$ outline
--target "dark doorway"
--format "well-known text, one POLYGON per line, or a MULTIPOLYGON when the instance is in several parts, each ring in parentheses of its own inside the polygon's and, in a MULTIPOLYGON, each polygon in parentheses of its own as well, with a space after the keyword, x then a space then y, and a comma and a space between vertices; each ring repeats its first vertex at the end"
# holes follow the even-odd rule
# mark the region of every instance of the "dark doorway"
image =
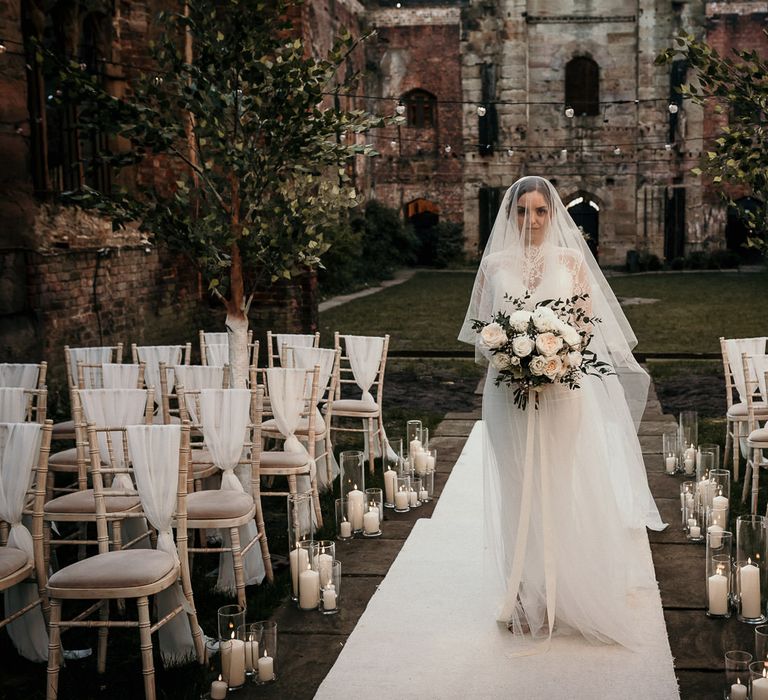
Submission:
POLYGON ((568 211, 576 225, 583 231, 588 246, 596 259, 598 259, 599 253, 599 210, 594 202, 581 198, 582 201, 576 203, 568 206, 568 211))
POLYGON ((435 248, 436 244, 435 228, 439 222, 439 208, 437 204, 428 200, 419 198, 406 205, 406 218, 413 228, 420 243, 417 258, 417 265, 432 265, 436 252, 435 248))
POLYGON ((681 187, 673 187, 666 190, 665 207, 665 229, 664 252, 666 260, 670 261, 676 258, 685 256, 685 189, 681 187))
MULTIPOLYGON (((745 197, 736 201, 737 207, 732 206, 728 208, 725 233, 727 249, 738 253, 743 262, 752 263, 760 262, 762 256, 757 249, 744 247, 751 232, 747 225, 741 210, 752 213, 759 219, 763 204, 754 197, 745 197)), ((753 233, 760 234, 760 230, 753 233)))

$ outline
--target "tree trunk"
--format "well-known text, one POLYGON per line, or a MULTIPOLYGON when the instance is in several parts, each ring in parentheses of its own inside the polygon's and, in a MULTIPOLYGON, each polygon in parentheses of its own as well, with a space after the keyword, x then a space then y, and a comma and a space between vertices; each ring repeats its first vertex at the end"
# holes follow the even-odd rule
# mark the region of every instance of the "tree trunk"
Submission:
POLYGON ((246 388, 247 382, 249 363, 248 330, 248 319, 245 313, 241 310, 236 314, 228 307, 226 322, 228 337, 228 344, 230 371, 230 387, 235 388, 246 388))

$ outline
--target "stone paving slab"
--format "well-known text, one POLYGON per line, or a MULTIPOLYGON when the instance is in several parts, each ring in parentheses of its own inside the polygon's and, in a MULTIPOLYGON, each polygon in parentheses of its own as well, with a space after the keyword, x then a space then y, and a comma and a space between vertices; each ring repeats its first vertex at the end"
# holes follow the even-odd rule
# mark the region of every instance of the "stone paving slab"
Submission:
POLYGON ((444 420, 480 420, 482 417, 482 411, 479 407, 478 409, 472 411, 464 412, 450 412, 444 415, 444 420))
POLYGON ((652 548, 652 555, 662 600, 662 605, 665 609, 676 608, 699 608, 703 611, 706 605, 702 551, 704 545, 684 543, 686 544, 655 544, 652 548))
POLYGON ((682 698, 689 698, 699 700, 709 699, 716 700, 722 700, 723 697, 722 690, 718 693, 715 689, 718 683, 724 683, 724 672, 711 670, 703 671, 694 671, 680 670, 676 673, 678 680, 682 698))
POLYGON ((336 556, 342 563, 343 575, 372 576, 385 576, 403 545, 403 541, 378 538, 367 541, 357 538, 347 542, 338 542, 336 549, 336 556))
POLYGON ((475 419, 466 420, 445 420, 440 423, 433 433, 436 436, 455 436, 464 437, 468 436, 475 422, 475 419))
POLYGON ((662 519, 669 526, 664 530, 659 532, 648 530, 649 541, 653 544, 687 544, 686 534, 682 527, 680 502, 680 498, 656 498, 656 503, 661 515, 662 519))
POLYGON ((680 498, 680 484, 683 480, 676 477, 672 477, 661 471, 649 471, 647 475, 650 488, 652 493, 655 498, 680 498))

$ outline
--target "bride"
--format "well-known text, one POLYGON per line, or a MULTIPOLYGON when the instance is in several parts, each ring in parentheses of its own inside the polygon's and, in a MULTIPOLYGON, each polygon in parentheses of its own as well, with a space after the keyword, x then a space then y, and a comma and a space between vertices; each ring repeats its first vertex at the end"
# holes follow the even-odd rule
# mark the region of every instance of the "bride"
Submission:
POLYGON ((487 364, 492 357, 472 326, 473 319, 488 322, 498 310, 514 310, 509 299, 529 294, 528 309, 540 301, 586 295, 580 303, 588 316, 601 319, 589 329, 594 335, 590 347, 615 373, 605 377, 583 376, 577 390, 558 384, 547 385, 520 410, 513 402, 514 387, 494 384, 498 371, 491 364, 484 385, 483 408, 486 442, 484 452, 485 543, 487 574, 494 584, 498 602, 497 619, 514 633, 548 641, 554 633, 579 633, 592 642, 617 643, 634 649, 639 645, 631 612, 633 590, 655 585, 644 527, 660 530, 664 527, 650 492, 636 430, 645 407, 649 378, 631 355, 637 340, 596 262, 551 183, 541 177, 523 177, 506 191, 476 277, 471 300, 459 339, 475 346, 477 361, 487 364))

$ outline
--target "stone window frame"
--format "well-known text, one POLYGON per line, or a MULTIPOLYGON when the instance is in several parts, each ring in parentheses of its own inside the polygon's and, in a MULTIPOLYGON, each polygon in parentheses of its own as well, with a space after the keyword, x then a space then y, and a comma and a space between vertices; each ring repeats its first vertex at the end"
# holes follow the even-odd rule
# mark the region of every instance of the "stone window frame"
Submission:
POLYGON ((600 66, 590 55, 574 55, 565 65, 565 105, 574 109, 576 116, 594 116, 600 114, 600 66))
POLYGON ((409 91, 401 96, 401 101, 406 107, 406 126, 413 128, 418 128, 422 129, 431 128, 436 128, 437 124, 437 97, 430 92, 422 88, 416 88, 409 91))

